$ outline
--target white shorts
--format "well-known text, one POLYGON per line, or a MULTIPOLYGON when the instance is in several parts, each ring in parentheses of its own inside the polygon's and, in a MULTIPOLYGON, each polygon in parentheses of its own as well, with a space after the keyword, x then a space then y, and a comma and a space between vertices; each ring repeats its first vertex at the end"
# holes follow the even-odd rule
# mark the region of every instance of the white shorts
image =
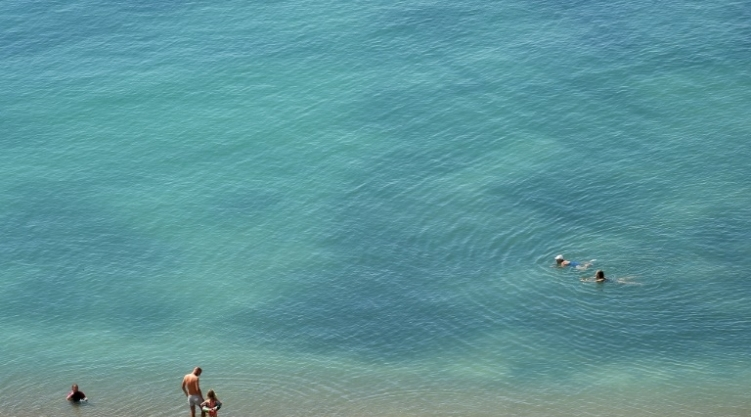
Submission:
POLYGON ((198 395, 189 395, 188 398, 189 405, 192 407, 195 406, 201 406, 199 405, 203 402, 200 396, 198 395))

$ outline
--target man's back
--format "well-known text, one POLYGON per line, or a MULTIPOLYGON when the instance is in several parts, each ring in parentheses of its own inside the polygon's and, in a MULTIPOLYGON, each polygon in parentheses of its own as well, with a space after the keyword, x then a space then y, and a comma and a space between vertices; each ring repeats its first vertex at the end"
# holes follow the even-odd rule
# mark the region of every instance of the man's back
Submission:
POLYGON ((188 395, 200 395, 199 381, 199 377, 192 373, 185 375, 183 382, 183 386, 187 389, 188 395))

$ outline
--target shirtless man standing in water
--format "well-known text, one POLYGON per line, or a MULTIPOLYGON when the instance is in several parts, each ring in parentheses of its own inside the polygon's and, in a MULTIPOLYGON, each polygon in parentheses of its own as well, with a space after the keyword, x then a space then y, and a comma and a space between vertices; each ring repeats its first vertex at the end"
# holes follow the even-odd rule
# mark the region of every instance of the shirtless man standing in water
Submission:
POLYGON ((188 398, 190 409, 190 413, 191 417, 195 417, 195 407, 199 406, 203 402, 203 398, 199 383, 199 377, 203 370, 199 367, 195 367, 192 373, 185 375, 181 386, 183 391, 188 398))

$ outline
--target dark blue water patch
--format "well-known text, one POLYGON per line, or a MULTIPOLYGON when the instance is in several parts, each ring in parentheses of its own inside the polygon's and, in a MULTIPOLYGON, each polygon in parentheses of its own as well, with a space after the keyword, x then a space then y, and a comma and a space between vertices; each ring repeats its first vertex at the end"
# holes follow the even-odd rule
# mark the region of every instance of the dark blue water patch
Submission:
POLYGON ((697 255, 712 265, 729 265, 735 267, 739 273, 751 267, 751 262, 748 255, 751 248, 751 201, 739 200, 737 206, 727 206, 721 203, 714 207, 710 207, 703 216, 692 221, 687 230, 692 242, 697 242, 697 255))
POLYGON ((592 151, 599 149, 611 159, 615 156, 621 159, 630 156, 637 156, 647 149, 646 142, 639 139, 653 135, 651 122, 667 115, 661 107, 640 99, 621 85, 614 82, 611 74, 592 75, 584 73, 572 78, 561 73, 541 82, 520 83, 507 95, 515 105, 515 116, 500 128, 507 132, 531 131, 538 135, 549 137, 581 155, 582 162, 595 161, 592 151))
POLYGON ((121 13, 133 14, 137 16, 140 15, 150 17, 158 16, 163 17, 168 16, 172 16, 177 12, 182 12, 200 7, 200 3, 196 2, 152 2, 145 0, 136 0, 127 2, 105 2, 106 6, 110 7, 117 10, 121 13))
POLYGON ((121 15, 118 19, 116 14, 103 3, 88 2, 84 4, 63 4, 44 2, 32 2, 18 5, 24 9, 13 12, 2 13, 6 16, 13 16, 13 24, 10 31, 6 32, 2 37, 2 44, 6 46, 0 49, 0 57, 6 59, 18 56, 31 56, 73 45, 96 36, 106 35, 113 36, 124 29, 125 23, 121 15))
POLYGON ((292 1, 275 1, 251 6, 240 4, 205 7, 205 19, 201 21, 202 26, 196 31, 201 35, 195 42, 203 46, 200 55, 232 67, 234 73, 243 72, 252 75, 265 71, 261 67, 293 72, 292 77, 299 77, 299 72, 308 72, 313 65, 335 65, 349 55, 345 51, 351 51, 360 26, 351 20, 347 7, 329 7, 329 13, 303 7, 292 1), (305 68, 300 66, 301 61, 309 63, 305 68))
POLYGON ((323 61, 334 64, 343 61, 362 69, 363 63, 383 65, 385 60, 393 63, 395 58, 408 59, 418 53, 424 58, 431 54, 441 55, 440 49, 445 49, 458 40, 469 36, 480 13, 478 9, 454 4, 445 3, 439 4, 406 6, 402 4, 380 7, 369 4, 362 6, 369 9, 367 13, 352 14, 344 7, 333 9, 326 15, 307 16, 296 9, 289 11, 284 9, 289 6, 268 8, 262 11, 262 17, 248 25, 242 31, 242 37, 248 39, 248 45, 255 45, 252 49, 237 45, 243 50, 247 50, 248 56, 258 56, 272 58, 323 61), (274 16, 281 13, 296 16, 302 26, 308 24, 310 19, 324 19, 321 25, 310 25, 302 32, 274 30, 273 22, 279 18, 274 16))
POLYGON ((167 65, 183 68, 197 61, 203 61, 207 54, 200 54, 193 50, 196 44, 189 41, 187 37, 174 36, 164 24, 168 15, 180 22, 177 15, 190 5, 170 2, 154 5, 108 2, 79 2, 62 4, 34 4, 31 8, 9 13, 11 30, 0 35, 0 56, 18 69, 14 78, 21 81, 14 90, 30 90, 36 93, 40 91, 66 89, 81 93, 81 84, 85 85, 82 90, 89 92, 111 86, 130 76, 152 72, 167 65))
POLYGON ((538 298, 534 308, 518 309, 513 316, 505 319, 506 323, 527 335, 526 341, 535 341, 526 349, 511 353, 514 359, 507 363, 517 383, 531 383, 542 378, 564 379, 582 372, 581 357, 586 357, 586 366, 608 366, 615 365, 638 368, 645 358, 651 358, 648 362, 661 363, 661 372, 666 372, 670 367, 669 362, 680 363, 702 362, 712 358, 748 356, 743 347, 749 340, 747 333, 751 324, 730 312, 716 311, 702 293, 684 297, 675 297, 671 302, 642 288, 630 288, 611 283, 602 285, 595 293, 566 294, 562 297, 544 296, 538 298))
POLYGON ((6 115, 9 119, 3 123, 4 132, 6 132, 0 140, 0 145, 5 151, 5 159, 12 160, 20 155, 29 152, 34 152, 31 150, 43 149, 58 137, 57 133, 52 131, 46 126, 41 126, 35 123, 33 117, 29 117, 27 110, 23 105, 16 106, 8 105, 3 108, 8 109, 6 115))
POLYGON ((643 226, 657 220, 658 207, 654 206, 644 205, 644 199, 660 197, 665 183, 621 176, 605 164, 598 165, 593 163, 586 169, 563 162, 543 171, 516 177, 500 178, 496 181, 488 184, 480 198, 490 207, 507 207, 511 205, 544 223, 554 222, 583 230, 588 230, 594 227, 606 230, 617 230, 635 226, 643 226))
MULTIPOLYGON (((415 69, 432 70, 443 68, 461 60, 471 46, 486 45, 499 45, 492 31, 477 32, 496 22, 488 14, 490 8, 483 3, 475 2, 451 3, 447 1, 428 4, 403 3, 378 6, 368 2, 367 12, 351 18, 347 24, 336 24, 324 26, 334 30, 322 37, 331 41, 313 49, 322 58, 336 64, 343 62, 355 72, 370 73, 374 67, 395 78, 415 69), (464 49, 459 45, 468 45, 464 49)), ((394 85, 400 81, 390 81, 394 85)))
MULTIPOLYGON (((627 286, 611 283, 595 287, 573 280, 572 285, 563 295, 546 281, 540 282, 540 296, 519 300, 501 291, 485 292, 482 303, 472 303, 462 295, 461 288, 482 281, 486 270, 467 274, 447 266, 436 258, 424 264, 418 259, 374 259, 365 255, 351 258, 346 264, 318 272, 302 271, 277 279, 289 281, 292 289, 276 298, 236 311, 225 324, 229 341, 247 346, 339 356, 351 356, 364 361, 403 361, 440 354, 466 353, 476 341, 490 334, 497 336, 499 350, 506 353, 506 365, 519 383, 546 377, 566 378, 581 371, 576 358, 583 349, 591 349, 590 364, 636 363, 646 357, 679 360, 699 360, 716 355, 744 355, 751 323, 738 318, 734 311, 715 308, 706 298, 707 292, 688 293, 679 283, 663 288, 664 294, 654 294, 655 287, 627 286), (525 334, 524 343, 532 343, 527 349, 519 350, 517 334, 525 334), (558 352, 556 357, 546 356, 550 351, 558 352), (509 333, 509 340, 497 335, 509 333)), ((722 289, 710 298, 729 292, 722 289)), ((380 250, 386 246, 373 242, 380 250)))
POLYGON ((350 194, 343 195, 331 209, 331 224, 337 226, 324 232, 318 243, 335 262, 334 266, 321 271, 302 272, 274 279, 291 282, 290 291, 269 302, 237 312, 231 320, 232 333, 245 343, 257 343, 277 349, 292 348, 319 353, 350 354, 366 360, 406 360, 420 355, 465 348, 474 339, 503 324, 502 312, 509 303, 502 292, 489 296, 498 313, 488 313, 486 307, 455 298, 463 285, 486 280, 497 267, 488 261, 493 233, 478 233, 483 228, 468 218, 455 222, 447 219, 443 226, 440 219, 426 221, 426 214, 432 208, 419 198, 398 198, 431 172, 447 172, 451 167, 433 166, 433 158, 402 150, 386 153, 384 162, 392 171, 383 171, 379 165, 370 166, 362 172, 353 172, 352 184, 362 184, 350 194), (479 236, 468 246, 466 236, 479 236))
POLYGON ((541 17, 546 16, 568 30, 557 29, 559 33, 569 37, 562 44, 559 39, 539 39, 542 45, 548 45, 548 59, 553 58, 562 65, 579 64, 570 66, 575 71, 580 68, 600 69, 610 63, 614 63, 633 72, 646 72, 661 73, 665 71, 685 69, 699 69, 731 62, 739 64, 748 58, 749 49, 742 46, 748 42, 749 36, 743 36, 748 27, 743 17, 745 7, 738 4, 726 5, 680 3, 660 4, 645 2, 619 2, 597 5, 585 2, 565 3, 533 0, 526 3, 541 17))
MULTIPOLYGON (((332 201, 326 224, 316 234, 316 243, 333 263, 322 269, 317 267, 272 279, 290 289, 276 299, 237 311, 231 318, 231 333, 244 343, 256 343, 276 349, 297 349, 324 354, 353 355, 366 360, 404 360, 429 352, 464 348, 468 340, 482 335, 498 318, 480 306, 455 299, 463 285, 488 279, 494 265, 487 263, 488 252, 483 248, 483 238, 468 246, 462 236, 475 232, 481 227, 468 220, 441 226, 440 219, 426 221, 426 212, 431 210, 426 201, 413 197, 395 198, 435 172, 451 172, 452 163, 442 166, 434 161, 444 159, 446 150, 424 149, 399 149, 380 156, 391 170, 383 170, 378 163, 347 175, 356 187, 332 201)), ((492 303, 503 306, 506 295, 499 292, 492 303)), ((459 165, 464 157, 457 156, 454 161, 459 165)))
POLYGON ((490 121, 482 115, 496 116, 506 112, 497 105, 489 107, 482 106, 499 93, 499 84, 481 78, 467 79, 457 74, 457 78, 448 77, 445 83, 403 86, 393 84, 378 86, 353 99, 348 105, 347 118, 343 121, 344 127, 365 131, 393 141, 398 149, 407 148, 399 142, 408 143, 425 152, 442 152, 446 155, 464 152, 482 154, 498 137, 498 132, 510 132, 525 121, 490 121), (453 146, 458 142, 467 143, 466 150, 453 146), (482 109, 482 113, 474 110, 468 109, 482 109))
POLYGON ((486 314, 478 314, 478 307, 452 302, 450 297, 440 297, 440 288, 426 286, 424 277, 394 268, 373 270, 363 265, 331 271, 332 276, 319 277, 301 274, 296 280, 295 291, 282 297, 236 313, 229 321, 233 336, 238 342, 281 350, 297 350, 321 354, 352 356, 364 360, 405 360, 441 350, 459 348, 491 326, 494 319, 486 314))
POLYGON ((284 195, 279 191, 268 188, 251 188, 241 187, 237 189, 232 189, 232 187, 220 187, 213 195, 211 199, 210 208, 214 213, 212 217, 219 221, 235 221, 239 218, 254 217, 265 213, 284 202, 284 195))
MULTIPOLYGON (((471 35, 477 23, 482 17, 483 8, 476 3, 470 2, 461 3, 447 2, 436 2, 410 5, 401 4, 382 9, 370 23, 371 37, 392 40, 402 37, 410 38, 405 44, 426 53, 442 44, 447 46, 471 35)), ((396 49, 391 49, 390 53, 403 54, 408 51, 396 49)))
POLYGON ((106 322, 131 330, 133 323, 141 323, 144 331, 154 330, 163 326, 178 313, 163 303, 164 295, 150 290, 151 280, 166 269, 178 266, 176 249, 142 236, 131 227, 119 220, 117 214, 92 202, 90 195, 91 187, 81 184, 45 182, 21 184, 6 194, 9 202, 0 221, 0 231, 4 237, 0 245, 0 260, 13 268, 14 276, 7 289, 9 300, 0 307, 1 315, 50 324, 84 319, 90 322, 106 322))
POLYGON ((751 27, 748 23, 751 19, 751 5, 747 2, 729 2, 728 4, 724 4, 718 8, 719 15, 718 20, 725 23, 725 27, 729 30, 728 41, 724 44, 726 55, 726 59, 741 65, 737 68, 745 68, 744 74, 748 74, 750 70, 747 65, 751 51, 751 27))

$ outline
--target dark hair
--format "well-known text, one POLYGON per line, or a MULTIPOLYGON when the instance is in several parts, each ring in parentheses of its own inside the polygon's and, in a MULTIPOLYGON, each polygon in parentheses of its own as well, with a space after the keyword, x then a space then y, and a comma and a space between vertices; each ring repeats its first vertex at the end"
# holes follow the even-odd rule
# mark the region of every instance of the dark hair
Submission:
POLYGON ((595 278, 598 279, 605 279, 604 271, 600 270, 599 269, 596 273, 595 278))

